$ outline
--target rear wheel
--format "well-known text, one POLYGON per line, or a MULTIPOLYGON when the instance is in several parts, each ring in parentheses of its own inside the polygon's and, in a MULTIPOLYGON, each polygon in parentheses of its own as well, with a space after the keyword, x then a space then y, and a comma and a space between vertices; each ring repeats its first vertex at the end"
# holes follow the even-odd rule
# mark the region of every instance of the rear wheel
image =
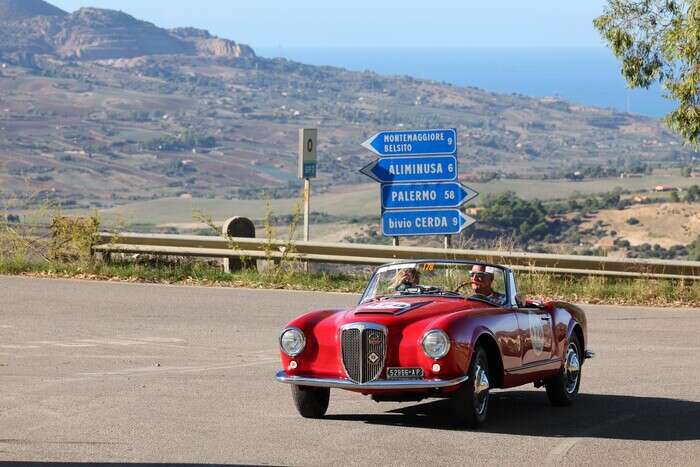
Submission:
POLYGON ((576 335, 572 335, 567 347, 565 356, 564 367, 560 375, 545 382, 546 391, 551 404, 555 406, 566 406, 572 404, 578 394, 581 380, 581 369, 582 355, 580 343, 576 335))
POLYGON ((471 365, 469 371, 469 378, 457 392, 453 400, 455 411, 461 424, 469 428, 478 428, 484 423, 487 417, 489 404, 490 394, 489 371, 487 354, 485 349, 479 345, 475 350, 471 365))
POLYGON ((324 416, 327 410, 329 403, 330 389, 306 386, 292 385, 291 387, 293 400, 300 415, 305 418, 320 418, 324 416))

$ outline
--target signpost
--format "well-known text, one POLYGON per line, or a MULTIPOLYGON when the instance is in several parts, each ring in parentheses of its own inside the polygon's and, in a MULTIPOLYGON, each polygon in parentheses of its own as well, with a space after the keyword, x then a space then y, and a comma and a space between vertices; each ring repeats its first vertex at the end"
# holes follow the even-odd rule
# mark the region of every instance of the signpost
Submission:
POLYGON ((362 168, 360 172, 380 183, 392 183, 426 181, 455 181, 458 175, 457 170, 457 158, 453 156, 410 156, 408 157, 395 157, 378 159, 362 168))
POLYGON ((382 215, 382 233, 386 236, 404 236, 445 235, 449 235, 458 234, 467 227, 475 222, 475 220, 464 214, 458 209, 429 209, 427 210, 415 210, 385 211, 382 215))
POLYGON ((378 133, 364 142, 362 146, 382 157, 417 155, 455 155, 457 148, 457 135, 455 129, 433 129, 429 130, 397 131, 387 131, 378 133))
POLYGON ((462 213, 459 208, 479 194, 458 182, 457 133, 455 129, 429 129, 404 131, 384 131, 376 134, 363 143, 364 147, 380 157, 361 169, 361 173, 382 184, 380 189, 382 212, 382 235, 392 237, 394 245, 398 245, 399 236, 445 235, 445 248, 451 248, 451 235, 458 234, 476 221, 462 213))
POLYGON ((311 196, 310 179, 316 177, 317 171, 317 129, 302 129, 299 129, 299 178, 304 180, 304 241, 309 241, 309 230, 310 194, 311 196))
POLYGON ((431 208, 448 208, 459 207, 479 195, 475 191, 457 182, 447 182, 443 183, 386 184, 381 186, 381 204, 383 209, 408 209, 431 208))

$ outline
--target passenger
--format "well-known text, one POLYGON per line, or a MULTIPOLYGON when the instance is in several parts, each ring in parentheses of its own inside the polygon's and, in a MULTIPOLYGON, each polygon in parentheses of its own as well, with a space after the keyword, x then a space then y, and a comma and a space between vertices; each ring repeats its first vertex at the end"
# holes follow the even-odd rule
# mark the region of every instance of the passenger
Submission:
POLYGON ((415 268, 411 267, 411 268, 400 269, 396 274, 389 287, 395 291, 404 291, 409 288, 416 287, 420 284, 420 272, 415 268))
POLYGON ((490 301, 496 304, 503 305, 506 299, 505 295, 499 293, 493 290, 492 285, 495 275, 495 268, 482 265, 474 265, 470 273, 471 281, 471 286, 473 293, 485 296, 490 301))

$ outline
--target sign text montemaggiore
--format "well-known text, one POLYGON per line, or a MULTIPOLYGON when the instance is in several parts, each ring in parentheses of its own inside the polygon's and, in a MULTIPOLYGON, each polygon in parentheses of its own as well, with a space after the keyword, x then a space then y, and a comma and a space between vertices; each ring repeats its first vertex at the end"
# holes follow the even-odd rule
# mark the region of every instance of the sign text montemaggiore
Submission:
POLYGON ((369 150, 382 157, 399 156, 440 155, 452 155, 456 153, 457 147, 456 129, 433 129, 431 130, 397 131, 383 131, 366 140, 362 145, 369 150))

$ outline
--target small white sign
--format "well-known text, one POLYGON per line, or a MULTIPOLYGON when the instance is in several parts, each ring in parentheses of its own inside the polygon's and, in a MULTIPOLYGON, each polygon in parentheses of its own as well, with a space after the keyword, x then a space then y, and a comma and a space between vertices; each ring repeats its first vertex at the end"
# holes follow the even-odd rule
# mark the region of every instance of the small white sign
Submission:
POLYGON ((315 178, 317 174, 317 139, 318 129, 308 128, 299 130, 299 178, 304 179, 315 178))

